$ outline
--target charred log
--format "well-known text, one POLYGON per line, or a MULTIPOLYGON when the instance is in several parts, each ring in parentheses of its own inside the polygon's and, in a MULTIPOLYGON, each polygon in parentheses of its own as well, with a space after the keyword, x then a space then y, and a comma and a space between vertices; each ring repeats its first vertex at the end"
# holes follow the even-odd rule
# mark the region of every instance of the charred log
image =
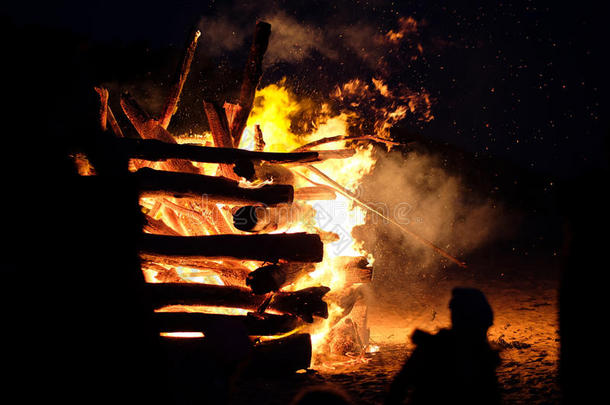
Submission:
POLYGON ((143 230, 148 233, 154 234, 158 234, 174 236, 180 236, 180 233, 177 232, 162 221, 149 216, 145 216, 145 220, 143 230))
POLYGON ((248 274, 246 280, 246 285, 249 286, 254 294, 265 294, 273 291, 277 291, 281 288, 294 282, 304 275, 315 270, 315 265, 311 264, 297 263, 283 263, 281 264, 273 264, 264 266, 257 269, 248 274))
POLYGON ((292 203, 294 192, 291 185, 266 185, 259 188, 246 188, 240 187, 238 182, 226 178, 184 173, 159 171, 148 168, 142 168, 132 175, 138 184, 142 196, 149 197, 170 197, 203 199, 207 202, 217 202, 229 204, 259 203, 271 205, 282 203, 292 203))
POLYGON ((241 322, 244 326, 250 336, 267 336, 278 335, 290 332, 301 324, 298 318, 289 315, 259 314, 250 313, 246 315, 233 315, 194 313, 156 312, 153 317, 155 324, 160 332, 201 332, 205 333, 210 327, 214 327, 214 325, 228 320, 241 322))
MULTIPOLYGON (((244 286, 244 282, 251 270, 236 260, 224 259, 221 264, 217 261, 199 257, 166 256, 147 253, 142 253, 140 256, 141 263, 143 268, 150 268, 158 271, 158 264, 162 264, 168 266, 179 267, 183 267, 201 271, 211 271, 217 274, 227 284, 244 286)), ((176 273, 173 270, 165 269, 164 271, 176 273)))
POLYGON ((280 376, 300 370, 306 369, 310 367, 312 353, 311 338, 309 334, 295 334, 285 338, 272 340, 260 343, 254 347, 251 360, 245 373, 261 375, 276 375, 280 376))
POLYGON ((234 145, 239 145, 242 134, 246 126, 247 119, 250 114, 254 100, 256 89, 259 83, 262 72, 262 61, 267 48, 271 31, 271 26, 267 23, 260 21, 256 24, 253 41, 245 68, 240 92, 239 103, 241 108, 237 110, 233 119, 231 127, 231 133, 234 145))
POLYGON ((264 161, 269 163, 288 164, 303 164, 317 162, 329 159, 340 159, 352 157, 355 151, 347 149, 341 150, 317 151, 289 153, 271 152, 257 152, 240 149, 233 149, 226 147, 210 147, 195 145, 184 145, 151 139, 133 139, 127 138, 116 141, 129 157, 153 161, 161 161, 169 159, 181 159, 209 163, 223 163, 230 164, 242 161, 264 161))
MULTIPOLYGON (((146 284, 152 296, 153 305, 157 308, 173 305, 197 305, 247 309, 248 310, 257 310, 265 300, 265 295, 256 295, 246 288, 231 286, 224 286, 188 283, 178 283, 156 284, 146 284)), ((279 292, 274 295, 268 308, 274 311, 299 317, 309 323, 313 322, 313 316, 328 318, 328 311, 327 304, 321 299, 330 289, 326 287, 311 287, 293 292, 279 292)))
MULTIPOLYGON (((225 112, 221 107, 214 103, 203 101, 205 111, 214 142, 214 146, 221 148, 233 149, 233 140, 232 140, 229 126, 225 112)), ((236 178, 236 176, 229 164, 221 163, 219 167, 220 173, 227 178, 236 178)))
POLYGON ((294 200, 334 200, 336 197, 336 193, 332 188, 324 186, 314 186, 312 187, 305 187, 299 188, 294 190, 294 200))
POLYGON ((201 34, 200 31, 196 30, 193 35, 186 49, 181 63, 176 74, 168 97, 161 113, 159 121, 160 126, 167 129, 173 115, 177 109, 181 92, 189 72, 193 57, 197 46, 197 42, 201 34))
POLYGON ((145 234, 141 236, 140 248, 142 253, 169 256, 197 256, 221 258, 229 257, 245 260, 256 260, 274 262, 281 260, 301 262, 321 262, 323 257, 323 245, 318 234, 294 233, 290 234, 233 235, 218 235, 186 237, 182 236, 172 236, 145 234))
POLYGON ((307 218, 313 214, 310 206, 303 204, 293 203, 295 204, 281 204, 274 207, 259 206, 246 206, 238 208, 233 214, 233 224, 235 228, 245 232, 251 232, 255 233, 262 232, 269 232, 286 229, 294 223, 301 222, 303 218, 307 218))

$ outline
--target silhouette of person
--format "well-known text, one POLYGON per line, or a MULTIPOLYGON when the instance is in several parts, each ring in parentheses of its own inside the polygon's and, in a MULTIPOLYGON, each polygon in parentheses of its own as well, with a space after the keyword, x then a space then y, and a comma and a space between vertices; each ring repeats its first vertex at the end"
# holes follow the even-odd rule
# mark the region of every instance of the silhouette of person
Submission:
POLYGON ((487 339, 487 330, 493 323, 493 312, 483 293, 477 289, 467 288, 454 288, 450 302, 452 329, 441 329, 437 334, 432 334, 416 329, 412 336, 412 342, 417 346, 391 384, 390 391, 385 401, 387 405, 400 403, 407 397, 410 404, 500 404, 500 398, 495 370, 500 362, 499 354, 491 348, 487 339))

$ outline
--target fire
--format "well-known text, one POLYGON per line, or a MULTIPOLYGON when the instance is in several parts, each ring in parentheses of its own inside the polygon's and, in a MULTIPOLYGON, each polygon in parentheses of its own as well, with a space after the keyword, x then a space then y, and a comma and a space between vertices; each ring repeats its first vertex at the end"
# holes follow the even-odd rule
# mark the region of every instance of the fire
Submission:
MULTIPOLYGON (((294 120, 305 112, 310 112, 315 104, 313 100, 298 97, 286 87, 285 80, 277 84, 271 84, 257 91, 254 105, 239 145, 241 149, 255 150, 256 144, 254 127, 259 124, 265 143, 264 152, 290 152, 313 141, 350 133, 350 122, 358 118, 354 112, 346 111, 333 113, 328 105, 322 105, 315 115, 308 114, 307 132, 294 133, 294 120)), ((364 223, 365 211, 339 192, 334 200, 298 201, 312 208, 301 212, 314 213, 299 217, 289 228, 276 232, 323 232, 333 235, 335 240, 324 244, 324 260, 316 265, 316 269, 283 290, 295 291, 314 286, 328 286, 333 291, 340 291, 347 286, 343 267, 335 259, 341 257, 367 257, 370 264, 374 260, 352 237, 353 228, 364 223)), ((316 168, 330 176, 350 192, 356 192, 363 177, 371 171, 375 164, 372 145, 356 146, 354 156, 348 159, 332 159, 316 163, 316 168)), ((327 320, 317 322, 308 328, 311 334, 314 354, 322 354, 330 332, 335 322, 342 317, 342 309, 337 303, 327 300, 329 315, 327 320)), ((224 285, 222 278, 212 271, 206 272, 178 265, 172 269, 182 282, 224 285)), ((215 307, 173 306, 159 309, 158 312, 198 312, 237 315, 245 315, 247 310, 215 307)), ((309 187, 313 184, 325 184, 325 180, 308 168, 300 166, 292 169, 295 174, 294 188, 309 187)), ((347 147, 348 140, 319 145, 316 150, 335 150, 347 147)), ((197 136, 190 136, 187 141, 204 145, 210 143, 210 133, 197 136)), ((147 282, 160 282, 154 269, 145 269, 147 282)), ((218 165, 207 164, 197 166, 206 174, 214 174, 218 165)), ((152 211, 157 203, 152 199, 143 199, 142 205, 152 211)), ((154 213, 156 219, 167 220, 165 211, 158 209, 154 213)), ((247 266, 253 270, 260 266, 260 262, 245 262, 247 266)), ((174 333, 166 336, 179 337, 191 337, 195 335, 174 333)), ((222 211, 227 210, 221 203, 217 207, 222 211)))

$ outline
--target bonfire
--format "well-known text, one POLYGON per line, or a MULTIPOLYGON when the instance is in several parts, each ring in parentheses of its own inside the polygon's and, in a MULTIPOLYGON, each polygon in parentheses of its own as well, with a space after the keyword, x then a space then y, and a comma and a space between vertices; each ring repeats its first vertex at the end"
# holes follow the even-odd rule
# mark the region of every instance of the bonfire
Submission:
MULTIPOLYGON (((266 367, 280 367, 292 371, 365 361, 377 348, 369 338, 363 287, 372 280, 374 259, 352 236, 352 228, 363 224, 367 213, 383 215, 357 197, 355 193, 362 179, 375 165, 373 144, 395 145, 388 137, 387 126, 377 126, 379 133, 367 134, 350 132, 350 114, 326 114, 308 134, 296 136, 291 133, 288 117, 293 100, 285 88, 275 85, 257 90, 262 72, 262 63, 271 32, 270 24, 258 21, 244 72, 239 99, 222 105, 209 101, 202 102, 209 126, 209 132, 184 136, 170 133, 168 129, 179 102, 201 34, 197 30, 192 36, 162 109, 156 116, 150 116, 128 92, 120 96, 121 108, 140 138, 126 137, 108 103, 109 93, 106 88, 96 87, 101 102, 100 126, 130 160, 130 171, 138 187, 144 224, 140 247, 141 268, 150 289, 155 309, 154 318, 160 335, 174 339, 205 339, 206 330, 218 320, 228 319, 242 323, 266 367), (255 103, 255 97, 262 97, 265 102, 255 103)), ((400 224, 393 224, 456 263, 463 264, 400 224)), ((85 156, 77 156, 80 174, 96 175, 85 156)), ((353 90, 359 83, 353 83, 337 92, 353 90)), ((385 85, 377 80, 374 86, 387 92, 385 85)))

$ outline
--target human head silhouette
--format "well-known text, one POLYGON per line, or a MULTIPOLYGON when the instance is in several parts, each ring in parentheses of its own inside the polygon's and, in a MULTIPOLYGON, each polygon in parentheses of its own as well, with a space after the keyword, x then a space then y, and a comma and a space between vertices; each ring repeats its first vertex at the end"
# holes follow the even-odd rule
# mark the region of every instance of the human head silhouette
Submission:
POLYGON ((480 290, 472 288, 457 287, 452 290, 452 297, 449 303, 449 307, 451 311, 452 328, 457 331, 461 332, 476 333, 486 333, 488 329, 493 323, 493 311, 485 296, 480 290))

